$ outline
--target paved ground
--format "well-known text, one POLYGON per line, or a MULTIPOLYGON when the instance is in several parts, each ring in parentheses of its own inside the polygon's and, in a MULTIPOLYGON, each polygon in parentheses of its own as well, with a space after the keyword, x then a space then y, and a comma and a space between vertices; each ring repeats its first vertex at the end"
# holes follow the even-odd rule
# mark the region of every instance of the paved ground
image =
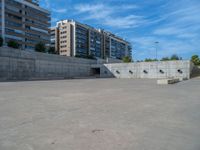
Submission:
POLYGON ((97 80, 93 79, 91 80, 77 80, 55 81, 22 82, 4 83, 0 83, 0 150, 200 150, 200 79, 195 79, 174 85, 160 86, 155 84, 156 80, 133 80, 101 79, 97 80))

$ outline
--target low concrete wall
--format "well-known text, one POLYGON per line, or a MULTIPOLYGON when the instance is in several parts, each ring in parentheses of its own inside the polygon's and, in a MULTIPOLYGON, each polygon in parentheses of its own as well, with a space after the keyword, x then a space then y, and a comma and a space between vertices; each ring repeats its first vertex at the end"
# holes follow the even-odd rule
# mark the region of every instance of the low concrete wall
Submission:
POLYGON ((151 78, 149 79, 156 78, 185 78, 189 79, 190 77, 191 72, 192 68, 192 65, 190 61, 165 61, 161 62, 146 62, 136 63, 132 63, 124 64, 126 63, 116 64, 104 64, 101 68, 101 77, 107 77, 126 78, 151 78))
POLYGON ((91 75, 91 66, 92 64, 96 64, 96 60, 91 60, 78 58, 66 57, 57 55, 43 54, 45 53, 30 52, 24 51, 8 48, 0 48, 0 81, 13 80, 24 80, 45 79, 62 79, 66 78, 83 77, 87 77, 91 75))

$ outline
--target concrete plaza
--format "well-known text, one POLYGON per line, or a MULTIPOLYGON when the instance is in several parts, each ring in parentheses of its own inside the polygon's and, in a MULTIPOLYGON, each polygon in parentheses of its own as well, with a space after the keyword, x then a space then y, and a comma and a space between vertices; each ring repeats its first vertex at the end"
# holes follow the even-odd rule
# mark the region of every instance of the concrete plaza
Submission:
POLYGON ((186 81, 173 85, 156 85, 156 80, 122 79, 84 79, 80 80, 37 81, 25 82, 0 82, 0 150, 200 150, 200 79, 194 79, 186 81))

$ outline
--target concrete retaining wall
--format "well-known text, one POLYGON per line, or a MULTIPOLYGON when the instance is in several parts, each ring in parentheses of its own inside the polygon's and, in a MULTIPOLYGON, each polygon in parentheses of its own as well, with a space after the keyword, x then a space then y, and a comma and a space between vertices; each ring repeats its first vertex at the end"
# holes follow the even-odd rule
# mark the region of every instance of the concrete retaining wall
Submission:
MULTIPOLYGON (((68 57, 56 55, 51 55, 42 53, 32 52, 23 51, 9 48, 0 48, 0 81, 15 80, 27 80, 50 79, 57 79, 78 78, 94 76, 98 76, 98 74, 94 74, 94 72, 98 73, 98 70, 94 70, 97 68, 100 69, 100 77, 105 77, 128 78, 185 78, 189 79, 192 69, 192 64, 188 61, 174 61, 160 62, 156 62, 144 63, 146 62, 138 63, 128 63, 102 64, 97 60, 92 60, 77 58, 68 57)), ((113 60, 110 62, 114 62, 113 60)))
POLYGON ((123 61, 118 59, 108 58, 106 59, 97 59, 97 64, 105 64, 118 63, 123 63, 123 61))
POLYGON ((90 60, 78 58, 67 57, 55 55, 51 55, 42 53, 32 52, 23 51, 9 48, 0 48, 0 81, 13 80, 24 80, 45 79, 62 79, 66 78, 83 77, 87 77, 91 75, 91 66, 92 64, 96 64, 96 60, 90 60))
POLYGON ((133 63, 123 64, 125 63, 117 64, 106 64, 101 67, 101 77, 107 77, 126 78, 172 78, 185 78, 189 79, 190 77, 191 72, 192 68, 192 65, 190 61, 168 61, 164 62, 147 62, 137 63, 133 63))

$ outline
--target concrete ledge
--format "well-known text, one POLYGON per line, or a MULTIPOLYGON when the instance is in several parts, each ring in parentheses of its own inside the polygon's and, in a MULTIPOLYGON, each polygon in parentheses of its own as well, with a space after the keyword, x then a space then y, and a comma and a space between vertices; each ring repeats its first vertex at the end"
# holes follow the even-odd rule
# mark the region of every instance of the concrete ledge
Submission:
POLYGON ((188 78, 179 78, 179 82, 189 80, 188 78))
POLYGON ((161 80, 157 80, 157 84, 162 85, 174 84, 180 82, 180 80, 178 79, 159 79, 161 80))

